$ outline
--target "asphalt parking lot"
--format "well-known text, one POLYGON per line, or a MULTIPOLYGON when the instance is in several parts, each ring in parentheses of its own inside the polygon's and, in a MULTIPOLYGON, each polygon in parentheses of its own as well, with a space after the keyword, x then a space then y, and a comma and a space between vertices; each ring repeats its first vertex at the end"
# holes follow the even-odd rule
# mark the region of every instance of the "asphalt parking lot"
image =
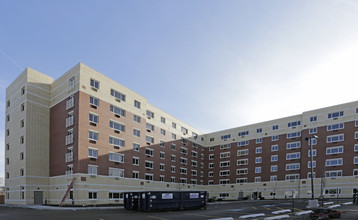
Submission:
MULTIPOLYGON (((22 220, 27 219, 32 220, 52 219, 50 220, 64 219, 68 220, 73 219, 85 220, 92 219, 100 220, 123 219, 129 219, 133 220, 146 219, 173 220, 185 219, 187 220, 218 219, 222 218, 233 219, 278 219, 282 218, 291 219, 310 219, 305 215, 296 215, 307 210, 307 200, 295 200, 292 205, 292 200, 259 200, 254 201, 239 201, 219 202, 209 203, 207 209, 176 211, 145 212, 125 210, 123 207, 98 207, 76 208, 64 208, 41 206, 14 206, 0 205, 0 219, 22 220)), ((358 206, 350 204, 351 201, 347 200, 334 201, 325 201, 325 207, 334 206, 335 209, 343 212, 340 219, 358 219, 358 206)))

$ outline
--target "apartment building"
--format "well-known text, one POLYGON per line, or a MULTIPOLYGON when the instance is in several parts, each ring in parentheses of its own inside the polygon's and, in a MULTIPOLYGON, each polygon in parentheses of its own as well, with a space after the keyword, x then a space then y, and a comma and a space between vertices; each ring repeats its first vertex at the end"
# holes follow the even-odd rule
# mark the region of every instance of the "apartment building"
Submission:
POLYGON ((86 205, 103 204, 117 204, 122 202, 121 193, 125 191, 154 190, 208 190, 211 197, 230 199, 241 197, 257 198, 261 196, 268 198, 282 198, 294 195, 301 198, 309 198, 311 194, 310 181, 311 169, 309 145, 305 139, 316 134, 318 139, 312 138, 315 195, 349 197, 357 186, 358 168, 358 102, 354 102, 306 112, 298 115, 212 133, 205 134, 147 102, 146 98, 125 87, 82 63, 79 63, 56 80, 32 69, 28 68, 7 88, 6 100, 5 169, 5 201, 10 204, 60 204, 63 199, 64 204, 86 205))

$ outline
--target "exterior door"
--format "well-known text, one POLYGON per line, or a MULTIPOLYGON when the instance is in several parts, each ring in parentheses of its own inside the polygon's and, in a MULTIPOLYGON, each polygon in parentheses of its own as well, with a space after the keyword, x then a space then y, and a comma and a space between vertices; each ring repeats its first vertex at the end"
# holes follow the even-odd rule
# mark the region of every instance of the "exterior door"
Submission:
POLYGON ((34 204, 37 204, 42 205, 43 203, 43 191, 34 191, 34 204))

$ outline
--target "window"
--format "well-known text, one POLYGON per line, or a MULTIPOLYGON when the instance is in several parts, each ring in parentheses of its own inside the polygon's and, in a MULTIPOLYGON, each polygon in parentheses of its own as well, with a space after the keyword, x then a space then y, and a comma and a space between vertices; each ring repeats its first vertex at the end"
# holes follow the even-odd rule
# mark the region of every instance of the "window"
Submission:
POLYGON ((326 166, 339 166, 343 165, 343 159, 341 158, 337 158, 333 159, 327 159, 326 162, 326 166))
POLYGON ((89 200, 97 200, 97 192, 89 192, 89 198, 88 196, 89 200))
POLYGON ((25 93, 25 86, 21 88, 21 95, 24 95, 25 93))
POLYGON ((95 107, 98 107, 99 105, 99 99, 94 97, 90 96, 90 104, 95 107))
POLYGON ((187 179, 185 178, 180 178, 180 183, 187 183, 187 179))
POLYGON ((146 127, 147 131, 154 131, 154 125, 147 123, 146 122, 146 127))
POLYGON ((68 91, 72 91, 70 90, 74 89, 75 83, 75 77, 71 77, 68 82, 67 92, 68 91))
POLYGON ((20 121, 20 128, 23 128, 25 125, 24 119, 20 121))
POLYGON ((171 150, 175 151, 176 150, 176 146, 173 142, 171 145, 171 150))
POLYGON ((126 113, 126 112, 125 110, 115 106, 111 105, 110 106, 110 112, 114 113, 116 116, 121 116, 125 117, 126 113))
POLYGON ((154 138, 149 136, 146 136, 146 142, 149 143, 153 144, 154 142, 154 138))
POLYGON ((287 174, 286 176, 285 174, 285 179, 286 181, 299 180, 300 179, 300 175, 298 174, 287 174))
POLYGON ((237 178, 236 181, 236 183, 241 183, 239 184, 247 183, 247 178, 237 178))
POLYGON ((133 150, 135 151, 139 151, 140 145, 136 143, 133 143, 133 150))
POLYGON ((175 173, 175 166, 171 166, 171 172, 174 173, 175 173))
POLYGON ((255 159, 255 163, 258 164, 258 163, 262 163, 262 157, 256 157, 255 159))
POLYGON ((246 146, 250 143, 247 141, 240 141, 242 142, 238 142, 237 145, 238 147, 245 146, 246 146))
POLYGON ((66 145, 74 143, 73 142, 74 137, 73 130, 74 129, 70 129, 70 131, 69 129, 65 138, 65 143, 66 145))
POLYGON ((172 139, 175 140, 176 140, 176 134, 172 134, 172 139))
POLYGON ((188 129, 184 128, 186 127, 181 127, 181 131, 184 135, 187 134, 188 134, 188 129))
POLYGON ((176 161, 176 155, 173 155, 172 153, 171 157, 171 161, 174 162, 176 161))
POLYGON ((209 163, 209 167, 208 165, 209 169, 215 168, 214 167, 214 163, 209 163))
POLYGON ((297 152, 293 153, 287 153, 286 156, 286 160, 288 160, 299 159, 300 157, 300 152, 297 152))
POLYGON ((88 148, 88 156, 91 158, 97 158, 98 156, 98 150, 93 148, 88 148))
POLYGON ((230 161, 222 161, 224 162, 220 162, 220 167, 229 167, 230 165, 230 161))
POLYGON ((124 171, 123 169, 111 168, 110 166, 109 171, 109 176, 119 177, 123 178, 124 176, 124 171))
POLYGON ((98 132, 93 131, 89 131, 89 138, 90 140, 94 140, 97 141, 98 139, 98 132))
POLYGON ((340 112, 336 112, 330 113, 328 114, 328 118, 336 118, 341 117, 345 114, 344 113, 343 111, 338 111, 340 112))
POLYGON ((271 162, 277 162, 278 160, 278 155, 271 155, 271 162))
POLYGON ((288 133, 287 135, 287 139, 290 139, 294 138, 299 137, 301 136, 301 132, 294 132, 292 133, 288 133))
POLYGON ((141 108, 141 103, 139 101, 135 100, 134 101, 134 106, 139 109, 141 108))
POLYGON ((257 131, 257 133, 262 133, 262 128, 258 128, 257 131))
POLYGON ((256 147, 256 152, 255 150, 256 154, 258 154, 262 153, 262 147, 256 147))
POLYGON ((20 171, 20 176, 24 176, 24 168, 21 168, 20 171))
POLYGON ((151 161, 147 161, 146 159, 145 164, 145 168, 149 169, 153 169, 154 165, 152 164, 155 164, 151 161))
POLYGON ((249 131, 245 131, 241 132, 238 132, 238 136, 241 137, 249 134, 249 131))
POLYGON ((24 144, 25 141, 24 136, 21 136, 20 139, 20 144, 24 144))
POLYGON ((241 156, 248 155, 248 149, 244 149, 246 150, 238 150, 237 152, 237 156, 241 156))
POLYGON ((278 151, 278 145, 272 145, 271 147, 271 151, 278 151))
POLYGON ((220 158, 230 158, 230 152, 222 152, 224 153, 220 153, 220 158))
POLYGON ((358 176, 358 169, 354 169, 353 172, 353 176, 358 176))
POLYGON ((358 139, 358 132, 355 132, 355 137, 353 138, 358 139))
POLYGON ((255 173, 261 173, 261 167, 255 167, 255 173))
POLYGON ((208 177, 214 177, 214 172, 210 171, 212 172, 208 172, 208 177))
POLYGON ((133 161, 132 159, 133 162, 133 165, 139 166, 139 157, 133 157, 133 161))
POLYGON ((141 120, 140 116, 136 115, 135 114, 133 120, 136 122, 140 123, 141 120))
POLYGON ((97 175, 97 168, 99 167, 92 165, 88 165, 88 174, 93 175, 97 175))
MULTIPOLYGON (((8 128, 6 131, 6 135, 9 136, 10 134, 10 130, 8 128)), ((21 141, 20 142, 21 144, 21 141)))
POLYGON ((309 134, 313 134, 317 133, 317 128, 310 128, 309 130, 309 134))
POLYGON ((109 192, 109 199, 112 200, 117 200, 122 199, 124 198, 120 197, 120 193, 118 192, 109 192))
POLYGON ((6 117, 6 121, 9 122, 10 121, 10 117, 9 113, 6 117))
POLYGON ((229 139, 231 136, 230 134, 225 134, 227 135, 222 135, 221 138, 223 140, 229 139))
POLYGON ((165 152, 160 151, 160 159, 165 159, 165 152))
POLYGON ((209 154, 209 160, 214 160, 214 154, 209 154))
POLYGON ((258 138, 257 140, 256 138, 256 144, 262 143, 262 138, 258 138))
POLYGON ((160 163, 160 168, 159 166, 160 171, 165 171, 165 165, 166 164, 160 163))
POLYGON ((139 171, 133 171, 132 176, 133 178, 138 179, 139 177, 139 171))
POLYGON ((310 117, 310 122, 314 122, 317 121, 317 116, 314 116, 310 117))
POLYGON ((273 125, 272 130, 278 130, 279 126, 277 125, 273 125))
POLYGON ((122 163, 124 163, 124 156, 123 154, 115 153, 111 153, 110 151, 109 156, 109 161, 117 162, 122 163))
MULTIPOLYGON (((74 107, 74 96, 71 96, 67 99, 66 104, 66 110, 70 109, 70 108, 74 107)), ((21 111, 25 110, 24 109, 24 102, 21 106, 21 111)))
POLYGON ((198 153, 196 151, 192 151, 191 154, 193 158, 197 158, 198 153))
POLYGON ((248 174, 248 169, 246 168, 242 168, 244 169, 237 169, 237 175, 244 175, 248 174))
POLYGON ((261 182, 261 177, 255 177, 254 182, 257 182, 255 183, 260 182, 261 182))
POLYGON ((335 146, 337 147, 332 147, 326 148, 326 155, 338 154, 343 153, 343 146, 335 146))
POLYGON ((154 113, 148 110, 146 111, 146 115, 150 118, 154 118, 154 113))
POLYGON ((289 122, 288 125, 288 127, 293 127, 301 125, 301 122, 299 121, 292 121, 294 122, 289 122))
POLYGON ((358 152, 358 144, 355 144, 354 147, 354 152, 358 152))
MULTIPOLYGON (((314 158, 317 154, 317 153, 316 149, 313 149, 313 156, 314 158)), ((309 159, 311 156, 311 152, 312 151, 308 150, 308 155, 309 159)))
POLYGON ((220 149, 223 150, 231 148, 231 144, 223 144, 225 145, 220 145, 220 149))
POLYGON ((277 172, 277 165, 271 165, 270 170, 272 172, 277 172))
POLYGON ((277 181, 277 176, 275 174, 274 176, 270 176, 270 182, 274 182, 277 181))
POLYGON ((180 169, 180 174, 187 174, 187 169, 182 167, 180 169))
POLYGON ((327 125, 327 131, 334 131, 342 129, 344 129, 344 123, 341 123, 337 124, 327 125))
POLYGON ((181 147, 180 146, 180 151, 183 155, 187 155, 187 150, 188 152, 187 148, 181 147))
POLYGON ((145 153, 148 157, 149 156, 153 157, 154 153, 154 150, 149 148, 146 148, 145 153))
POLYGON ((166 133, 164 129, 160 129, 160 131, 161 135, 165 135, 165 133, 166 133))
POLYGON ((99 120, 98 119, 98 115, 92 114, 94 113, 89 113, 89 122, 92 123, 97 124, 99 120))
POLYGON ((180 163, 184 165, 187 165, 187 158, 185 158, 181 157, 180 159, 180 163))
POLYGON ((214 137, 212 137, 208 140, 211 142, 213 142, 215 140, 214 137))
POLYGON ((175 183, 176 180, 175 177, 171 177, 171 182, 174 183, 175 183))
POLYGON ((110 91, 111 96, 115 97, 117 101, 126 101, 126 95, 123 94, 113 89, 111 89, 111 93, 110 91))
POLYGON ((95 89, 99 89, 99 83, 100 85, 99 81, 92 79, 90 79, 90 86, 95 89))
POLYGON ((326 138, 327 143, 337 142, 344 141, 344 134, 339 134, 335 135, 327 136, 327 140, 326 138))
POLYGON ((248 159, 239 159, 241 160, 237 160, 237 165, 242 166, 249 164, 248 163, 248 159))
POLYGON ((166 119, 163 117, 161 117, 161 122, 165 124, 166 123, 166 119))
POLYGON ((279 140, 279 136, 277 135, 273 136, 272 136, 271 140, 272 138, 272 141, 278 141, 279 140))
POLYGON ((20 155, 20 160, 24 160, 24 152, 21 152, 20 155))
POLYGON ((300 163, 292 163, 290 164, 286 164, 286 169, 287 171, 292 170, 299 170, 300 168, 300 163))
POLYGON ((134 129, 133 130, 133 135, 139 137, 140 137, 140 130, 134 129))
MULTIPOLYGON (((308 168, 311 168, 311 161, 308 161, 308 168)), ((316 161, 313 161, 313 168, 317 167, 316 166, 316 161)))
POLYGON ((331 178, 339 177, 342 176, 342 170, 334 170, 332 171, 326 171, 326 177, 331 178))
POLYGON ((125 147, 125 142, 124 140, 113 137, 110 136, 109 139, 109 144, 116 146, 123 147, 125 147))
POLYGON ((301 142, 297 141, 299 142, 291 142, 286 144, 286 149, 296 149, 301 148, 301 142))
POLYGON ((122 124, 114 121, 110 121, 109 127, 117 131, 119 131, 124 132, 125 130, 125 125, 122 124))
POLYGON ((164 178, 165 176, 164 175, 160 175, 160 182, 164 182, 164 178))
POLYGON ((193 167, 197 167, 197 163, 198 165, 197 161, 193 160, 191 160, 191 164, 193 167))
POLYGON ((226 184, 230 184, 230 180, 228 179, 220 179, 219 182, 219 184, 223 185, 226 184))
POLYGON ((176 123, 172 122, 172 128, 176 129, 176 123))

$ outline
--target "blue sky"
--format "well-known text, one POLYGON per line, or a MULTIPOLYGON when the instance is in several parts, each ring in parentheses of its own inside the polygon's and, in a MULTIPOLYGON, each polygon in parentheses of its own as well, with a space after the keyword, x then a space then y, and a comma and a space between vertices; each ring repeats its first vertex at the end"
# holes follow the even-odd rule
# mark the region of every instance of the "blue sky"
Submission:
POLYGON ((168 1, 140 0, 130 1, 108 0, 99 1, 83 0, 70 1, 66 0, 57 1, 35 0, 0 0, 0 114, 0 176, 4 176, 4 147, 5 89, 22 71, 25 67, 30 67, 56 78, 81 61, 131 89, 146 97, 150 103, 205 132, 210 132, 302 113, 304 111, 357 100, 356 90, 358 78, 358 2, 353 0, 264 0, 244 1, 176 0, 168 1))

